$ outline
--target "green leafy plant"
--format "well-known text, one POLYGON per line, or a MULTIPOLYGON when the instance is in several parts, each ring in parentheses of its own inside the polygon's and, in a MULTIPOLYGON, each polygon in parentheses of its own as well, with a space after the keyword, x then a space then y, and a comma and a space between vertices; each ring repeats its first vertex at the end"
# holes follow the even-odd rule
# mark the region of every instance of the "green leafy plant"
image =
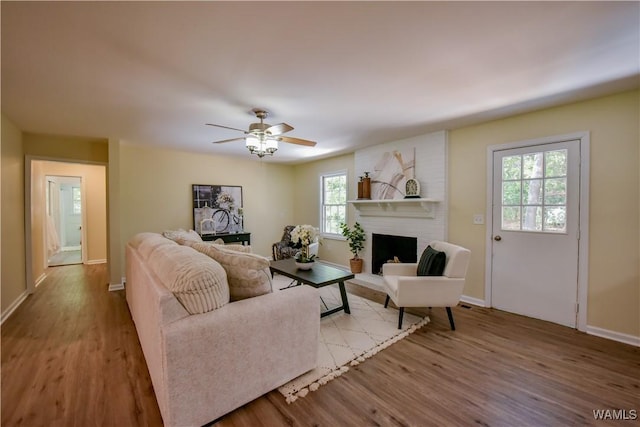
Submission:
POLYGON ((365 241, 366 237, 364 230, 358 222, 355 222, 353 229, 349 228, 346 223, 340 223, 341 234, 347 239, 349 246, 350 250, 353 254, 355 259, 359 258, 358 254, 364 247, 363 242, 365 241))

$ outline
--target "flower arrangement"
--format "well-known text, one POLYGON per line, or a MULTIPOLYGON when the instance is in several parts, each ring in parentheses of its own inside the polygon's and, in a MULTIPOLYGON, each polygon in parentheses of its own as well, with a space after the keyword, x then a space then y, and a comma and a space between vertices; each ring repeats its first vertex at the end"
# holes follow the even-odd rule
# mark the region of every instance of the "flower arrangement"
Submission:
POLYGON ((291 232, 291 240, 301 245, 303 249, 295 255, 296 262, 305 263, 313 262, 315 259, 315 255, 309 255, 308 246, 316 241, 319 235, 319 232, 317 228, 310 225, 297 225, 291 232))
POLYGON ((225 207, 229 209, 233 206, 234 202, 233 198, 229 193, 225 192, 220 192, 217 197, 216 200, 217 204, 221 207, 225 207))

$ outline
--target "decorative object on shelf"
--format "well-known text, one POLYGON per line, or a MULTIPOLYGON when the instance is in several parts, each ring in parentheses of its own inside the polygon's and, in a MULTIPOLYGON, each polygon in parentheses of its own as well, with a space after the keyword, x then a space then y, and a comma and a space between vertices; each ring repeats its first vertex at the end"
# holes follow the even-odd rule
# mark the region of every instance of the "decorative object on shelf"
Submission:
POLYGON ((224 143, 244 139, 249 152, 256 155, 260 158, 273 155, 278 149, 278 142, 280 141, 300 145, 312 147, 316 145, 316 142, 298 138, 282 136, 282 134, 287 133, 295 128, 285 123, 280 123, 275 125, 271 125, 264 123, 264 119, 270 114, 265 110, 256 108, 251 111, 261 122, 249 124, 249 130, 244 130, 221 125, 207 123, 206 125, 239 131, 245 133, 245 137, 234 138, 217 141, 213 143, 224 143))
POLYGON ((292 242, 296 242, 302 246, 300 250, 294 257, 296 265, 299 269, 307 270, 312 268, 315 261, 316 255, 310 252, 309 246, 318 241, 319 231, 317 228, 310 225, 297 225, 291 232, 291 238, 292 242))
POLYGON ((358 222, 355 222, 353 229, 349 228, 346 223, 340 223, 341 234, 347 239, 350 250, 354 256, 350 261, 351 272, 355 274, 362 272, 363 260, 358 256, 359 252, 364 248, 363 242, 365 241, 366 237, 364 230, 358 222))
POLYGON ((193 229, 202 236, 209 235, 215 235, 221 233, 239 233, 243 232, 243 213, 242 186, 203 185, 195 183, 192 187, 193 213, 193 229))
POLYGON ((362 199, 363 197, 363 177, 361 176, 360 175, 359 180, 357 186, 357 197, 358 199, 362 199))
POLYGON ((410 198, 420 198, 420 184, 416 179, 410 178, 411 179, 407 179, 405 186, 405 199, 410 198))
POLYGON ((379 160, 375 165, 372 175, 372 191, 371 198, 376 200, 391 199, 402 199, 405 195, 405 187, 407 179, 415 179, 415 147, 410 149, 398 150, 383 153, 379 160))
POLYGON ((365 176, 362 178, 363 186, 363 192, 362 199, 371 199, 371 179, 369 176, 369 172, 364 172, 365 176))

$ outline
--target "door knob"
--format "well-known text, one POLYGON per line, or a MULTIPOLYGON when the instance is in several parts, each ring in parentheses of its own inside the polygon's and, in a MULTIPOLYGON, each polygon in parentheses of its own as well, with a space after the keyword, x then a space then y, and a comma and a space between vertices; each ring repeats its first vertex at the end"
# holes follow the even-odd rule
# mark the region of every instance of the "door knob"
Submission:
POLYGON ((500 235, 496 235, 494 238, 495 241, 501 241, 501 237, 500 235))

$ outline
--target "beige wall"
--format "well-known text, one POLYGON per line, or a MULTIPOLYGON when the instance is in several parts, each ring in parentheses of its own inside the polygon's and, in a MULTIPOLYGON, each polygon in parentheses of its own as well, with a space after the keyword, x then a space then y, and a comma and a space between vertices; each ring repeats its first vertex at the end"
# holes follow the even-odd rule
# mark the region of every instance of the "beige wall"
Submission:
POLYGON ((106 167, 101 165, 95 165, 35 160, 31 162, 32 189, 31 202, 32 252, 32 276, 35 281, 44 274, 46 267, 45 217, 46 213, 46 175, 69 176, 76 176, 81 177, 83 182, 82 186, 86 221, 86 229, 83 235, 83 244, 87 263, 105 262, 107 258, 107 221, 106 198, 106 167))
POLYGON ((120 257, 123 261, 125 243, 136 233, 146 231, 161 232, 167 229, 191 229, 193 224, 191 190, 193 184, 234 185, 243 186, 244 220, 245 231, 250 232, 253 252, 270 257, 272 243, 280 240, 283 227, 294 220, 294 175, 292 166, 275 165, 248 155, 242 158, 224 157, 120 144, 120 182, 121 240, 120 257))
POLYGON ((473 213, 486 213, 486 150, 489 145, 512 142, 589 130, 591 141, 588 310, 587 325, 640 337, 640 269, 639 152, 640 138, 639 131, 640 103, 638 90, 624 93, 490 122, 451 131, 449 137, 449 170, 450 194, 449 239, 471 249, 472 257, 465 294, 469 296, 484 299, 485 276, 485 226, 472 225, 473 213))
MULTIPOLYGON (((320 176, 324 174, 347 170, 348 200, 356 199, 357 193, 357 178, 354 171, 354 154, 345 155, 318 161, 303 164, 295 167, 295 176, 296 186, 294 191, 295 203, 294 221, 290 224, 309 224, 320 227, 320 193, 321 189, 320 176)), ((345 266, 349 264, 349 260, 352 256, 345 241, 324 238, 319 249, 319 259, 345 266)), ((355 221, 355 209, 349 205, 347 222, 352 225, 355 221)))
POLYGON ((1 137, 0 142, 1 150, 1 212, 0 216, 1 230, 1 281, 0 298, 1 316, 3 320, 8 310, 26 291, 24 217, 24 157, 21 131, 2 113, 1 118, 1 137))
POLYGON ((40 134, 25 133, 23 138, 24 146, 24 153, 28 155, 59 159, 72 160, 78 160, 83 162, 108 163, 108 144, 106 139, 65 136, 56 136, 40 134))

